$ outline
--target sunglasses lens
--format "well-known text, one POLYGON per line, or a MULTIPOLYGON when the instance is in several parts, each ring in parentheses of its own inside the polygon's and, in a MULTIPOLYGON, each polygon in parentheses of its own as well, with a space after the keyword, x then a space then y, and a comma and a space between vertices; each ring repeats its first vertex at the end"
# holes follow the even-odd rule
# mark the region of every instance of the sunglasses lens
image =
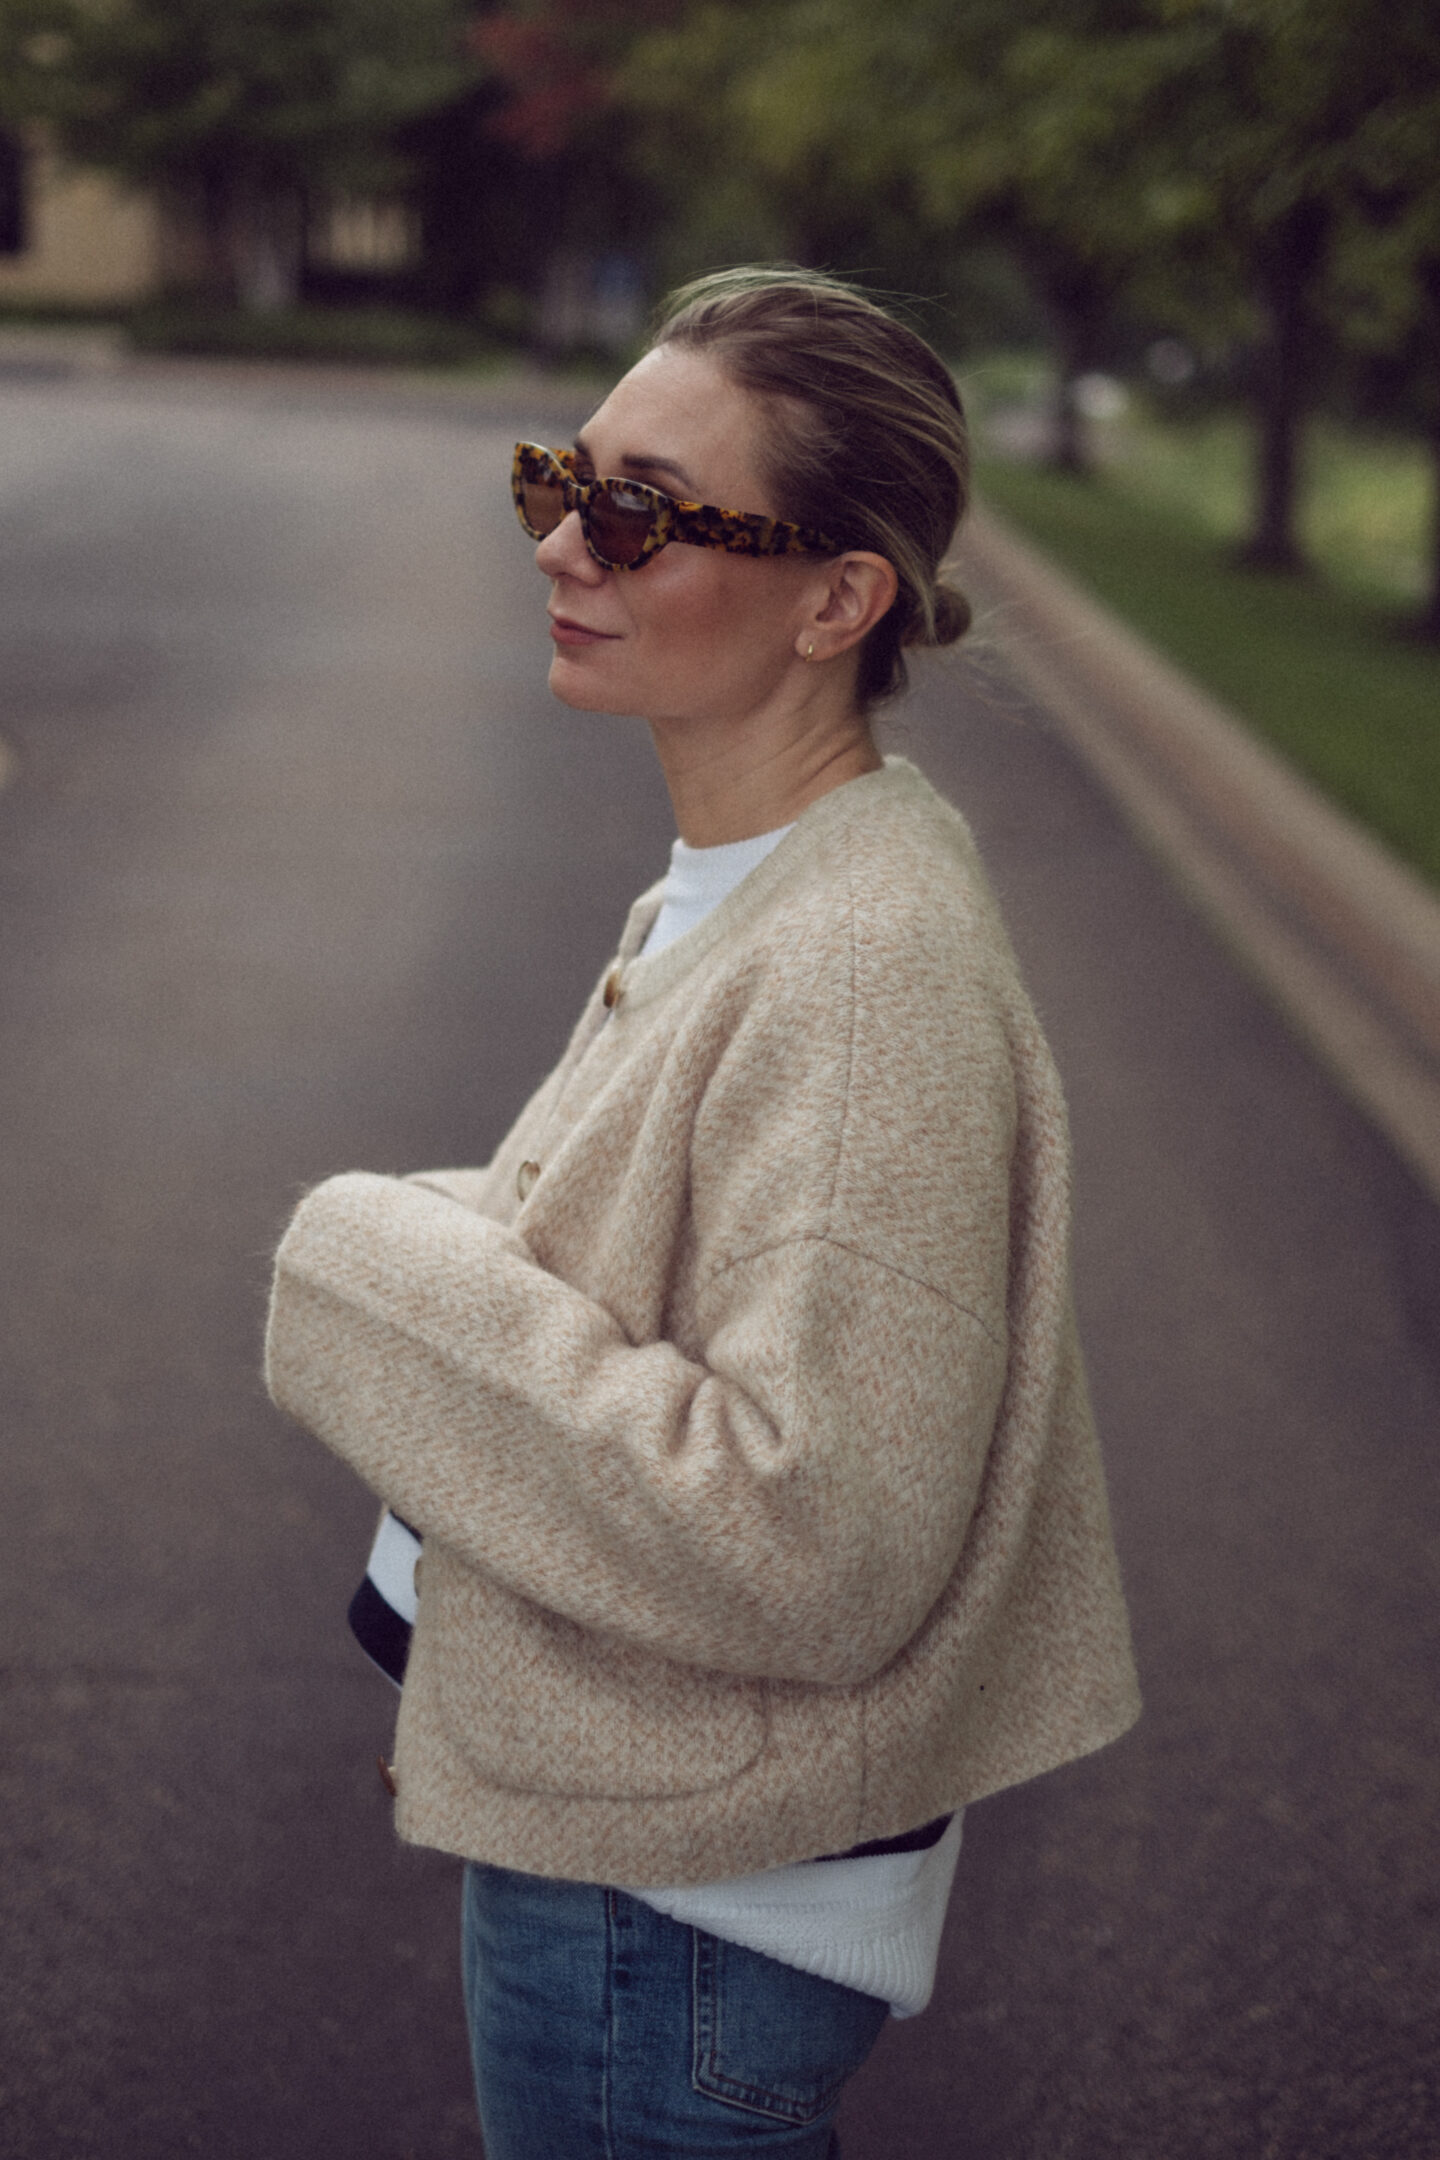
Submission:
POLYGON ((558 527, 565 514, 563 492, 559 480, 527 478, 521 484, 524 516, 529 529, 537 535, 547 535, 558 527))
POLYGON ((655 523, 655 508, 646 496, 621 484, 612 484, 601 489, 589 504, 587 522, 590 535, 596 548, 609 564, 616 567, 632 566, 640 560, 655 523))

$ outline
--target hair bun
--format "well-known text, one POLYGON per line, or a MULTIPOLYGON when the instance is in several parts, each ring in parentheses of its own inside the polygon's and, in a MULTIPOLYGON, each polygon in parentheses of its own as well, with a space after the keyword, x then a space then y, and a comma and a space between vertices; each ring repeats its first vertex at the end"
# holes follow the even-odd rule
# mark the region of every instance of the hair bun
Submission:
POLYGON ((938 646, 948 646, 962 639, 971 626, 973 611, 969 600, 958 590, 945 584, 938 584, 935 592, 934 615, 935 625, 933 643, 938 646))

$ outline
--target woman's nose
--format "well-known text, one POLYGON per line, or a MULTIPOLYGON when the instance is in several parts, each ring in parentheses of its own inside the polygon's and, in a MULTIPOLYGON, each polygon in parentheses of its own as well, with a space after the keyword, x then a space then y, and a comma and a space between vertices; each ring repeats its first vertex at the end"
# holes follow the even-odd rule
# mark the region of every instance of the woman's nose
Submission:
POLYGON ((592 556, 586 543, 578 511, 572 510, 566 514, 557 527, 536 544, 535 558, 537 566, 547 577, 569 576, 596 583, 607 574, 592 556))

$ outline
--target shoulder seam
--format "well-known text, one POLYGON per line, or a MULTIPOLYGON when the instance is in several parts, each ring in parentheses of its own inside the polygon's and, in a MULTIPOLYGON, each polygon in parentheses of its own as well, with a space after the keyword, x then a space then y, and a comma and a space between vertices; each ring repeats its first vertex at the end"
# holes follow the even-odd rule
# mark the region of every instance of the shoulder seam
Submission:
POLYGON ((849 1254, 897 1280, 912 1284, 967 1319, 997 1348, 1006 1349, 1006 1342, 984 1317, 928 1280, 826 1232, 800 1232, 734 1256, 709 1272, 697 1286, 697 1296, 702 1295, 727 1274, 754 1261, 784 1250, 791 1245, 821 1244, 849 1254))

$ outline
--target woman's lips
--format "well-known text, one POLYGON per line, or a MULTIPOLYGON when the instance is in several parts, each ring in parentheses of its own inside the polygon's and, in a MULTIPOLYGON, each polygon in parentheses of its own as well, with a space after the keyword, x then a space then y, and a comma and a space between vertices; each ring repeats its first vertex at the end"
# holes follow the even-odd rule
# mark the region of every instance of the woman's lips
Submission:
POLYGON ((610 640, 618 634, 603 632, 564 617, 552 617, 550 634, 556 645, 581 646, 610 640))

